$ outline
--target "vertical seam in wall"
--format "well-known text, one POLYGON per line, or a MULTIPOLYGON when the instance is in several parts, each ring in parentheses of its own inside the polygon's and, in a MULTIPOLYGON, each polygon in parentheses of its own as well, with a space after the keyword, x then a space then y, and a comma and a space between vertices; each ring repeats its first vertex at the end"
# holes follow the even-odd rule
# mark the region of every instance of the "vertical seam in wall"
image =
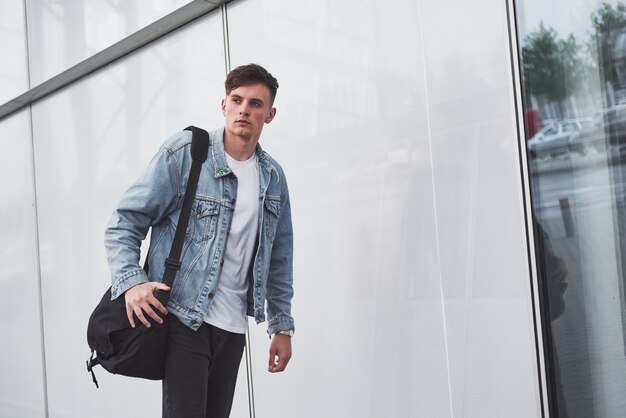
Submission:
POLYGON ((426 117, 428 137, 431 177, 431 181, 433 197, 433 203, 435 227, 435 233, 439 280, 444 337, 444 341, 449 401, 450 415, 453 418, 454 414, 452 398, 449 355, 445 302, 443 284, 443 277, 441 269, 441 260, 440 241, 438 228, 437 205, 433 153, 431 126, 430 122, 429 101, 428 80, 426 62, 425 41, 423 28, 422 11, 421 6, 423 1, 418 1, 418 21, 420 37, 422 42, 422 67, 424 79, 424 87, 426 99, 426 117))
MULTIPOLYGON (((246 374, 249 415, 250 418, 255 418, 254 390, 253 387, 252 362, 252 351, 250 334, 248 322, 246 319, 245 348, 246 374)), ((230 53, 229 30, 228 21, 227 4, 222 4, 220 8, 222 20, 223 40, 225 67, 225 72, 227 76, 231 69, 230 57, 230 53)))
MULTIPOLYGON (((42 368, 42 380, 44 403, 44 413, 46 418, 49 417, 47 382, 47 369, 45 347, 45 341, 42 288, 40 247, 38 213, 36 172, 35 165, 35 154, 34 133, 32 111, 32 103, 28 107, 28 119, 31 148, 32 192, 33 200, 34 232, 36 259, 36 272, 39 310, 40 340, 42 368)), ((23 0, 24 33, 26 69, 27 79, 27 88, 31 89, 30 64, 30 57, 27 9, 26 0, 23 0)))
POLYGON ((532 223, 532 197, 530 193, 530 184, 526 154, 526 147, 523 116, 519 109, 523 109, 522 100, 522 90, 518 49, 518 41, 514 0, 506 0, 506 11, 507 25, 509 37, 508 42, 510 57, 512 83, 514 99, 515 123, 517 127, 518 156, 520 167, 519 172, 521 176, 520 180, 522 189, 522 201, 526 239, 530 285, 532 318, 535 341, 535 353, 537 365, 540 411, 542 417, 549 417, 549 411, 545 362, 542 340, 542 326, 539 309, 538 280, 534 242, 534 231, 532 223))
POLYGON ((230 71, 231 67, 230 60, 230 50, 228 25, 227 4, 221 4, 220 8, 222 20, 223 38, 224 47, 225 65, 225 71, 227 75, 230 71))
POLYGON ((251 341, 248 322, 246 318, 246 332, 245 336, 246 342, 245 348, 246 362, 246 368, 247 388, 248 398, 249 414, 250 418, 255 418, 255 412, 253 382, 252 370, 251 347, 251 341))

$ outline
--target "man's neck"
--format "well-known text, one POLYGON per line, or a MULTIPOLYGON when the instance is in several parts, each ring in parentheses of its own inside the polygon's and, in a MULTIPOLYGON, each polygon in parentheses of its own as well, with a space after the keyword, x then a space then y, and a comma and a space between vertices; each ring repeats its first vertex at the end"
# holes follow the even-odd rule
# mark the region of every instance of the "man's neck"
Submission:
POLYGON ((226 131, 224 134, 224 149, 229 156, 239 161, 246 161, 251 158, 255 151, 259 138, 245 138, 230 134, 226 131))

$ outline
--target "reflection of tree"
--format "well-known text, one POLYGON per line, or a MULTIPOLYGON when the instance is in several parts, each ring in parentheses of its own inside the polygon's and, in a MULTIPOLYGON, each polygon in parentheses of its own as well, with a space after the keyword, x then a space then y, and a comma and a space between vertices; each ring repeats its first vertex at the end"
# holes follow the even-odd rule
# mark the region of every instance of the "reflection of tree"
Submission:
POLYGON ((527 97, 531 94, 540 100, 559 104, 559 116, 563 116, 563 110, 560 105, 571 93, 567 86, 580 84, 584 79, 584 69, 583 60, 580 54, 580 48, 576 39, 572 34, 565 39, 559 39, 555 30, 551 28, 546 29, 543 23, 540 23, 539 29, 526 37, 525 45, 522 49, 522 58, 527 97))
POLYGON ((614 84, 615 78, 614 68, 612 59, 614 54, 612 50, 614 38, 617 32, 626 26, 626 5, 619 3, 615 6, 607 3, 603 3, 596 12, 591 15, 591 19, 594 31, 590 40, 590 51, 593 51, 594 44, 597 45, 597 60, 592 60, 592 62, 598 62, 605 82, 614 84))
POLYGON ((527 109, 533 107, 531 96, 540 107, 554 106, 556 117, 578 116, 575 108, 568 112, 567 99, 581 99, 593 108, 593 96, 597 95, 597 87, 588 85, 600 77, 605 90, 608 103, 614 103, 612 91, 616 81, 614 54, 613 48, 616 36, 626 28, 626 5, 619 3, 615 6, 604 2, 590 17, 592 29, 587 40, 577 39, 572 33, 562 39, 553 28, 546 28, 543 22, 539 24, 539 28, 526 35, 522 49, 522 62, 525 90, 525 105, 527 109))

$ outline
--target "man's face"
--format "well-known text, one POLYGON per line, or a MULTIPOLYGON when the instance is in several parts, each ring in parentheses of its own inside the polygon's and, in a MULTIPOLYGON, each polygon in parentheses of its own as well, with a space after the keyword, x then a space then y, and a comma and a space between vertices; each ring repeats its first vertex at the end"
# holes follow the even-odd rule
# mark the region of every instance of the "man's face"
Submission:
POLYGON ((249 140, 258 141, 265 123, 270 123, 275 115, 276 109, 271 106, 270 92, 268 87, 260 83, 245 85, 233 89, 222 101, 222 110, 225 117, 225 129, 227 135, 233 135, 245 140, 249 140))

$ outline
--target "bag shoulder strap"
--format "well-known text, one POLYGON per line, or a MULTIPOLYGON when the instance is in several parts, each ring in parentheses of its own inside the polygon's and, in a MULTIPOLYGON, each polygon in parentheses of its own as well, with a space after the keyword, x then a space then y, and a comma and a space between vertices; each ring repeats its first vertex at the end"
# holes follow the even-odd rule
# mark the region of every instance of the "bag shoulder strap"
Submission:
MULTIPOLYGON (((191 154, 192 158, 192 164, 179 219, 169 255, 165 261, 165 269, 162 282, 171 288, 176 275, 181 266, 180 260, 185 236, 190 216, 191 209, 198 183, 202 166, 208 155, 209 141, 209 133, 205 130, 194 126, 190 126, 184 129, 192 132, 191 154)), ((170 292, 159 292, 159 296, 165 294, 164 298, 166 302, 170 292)))

